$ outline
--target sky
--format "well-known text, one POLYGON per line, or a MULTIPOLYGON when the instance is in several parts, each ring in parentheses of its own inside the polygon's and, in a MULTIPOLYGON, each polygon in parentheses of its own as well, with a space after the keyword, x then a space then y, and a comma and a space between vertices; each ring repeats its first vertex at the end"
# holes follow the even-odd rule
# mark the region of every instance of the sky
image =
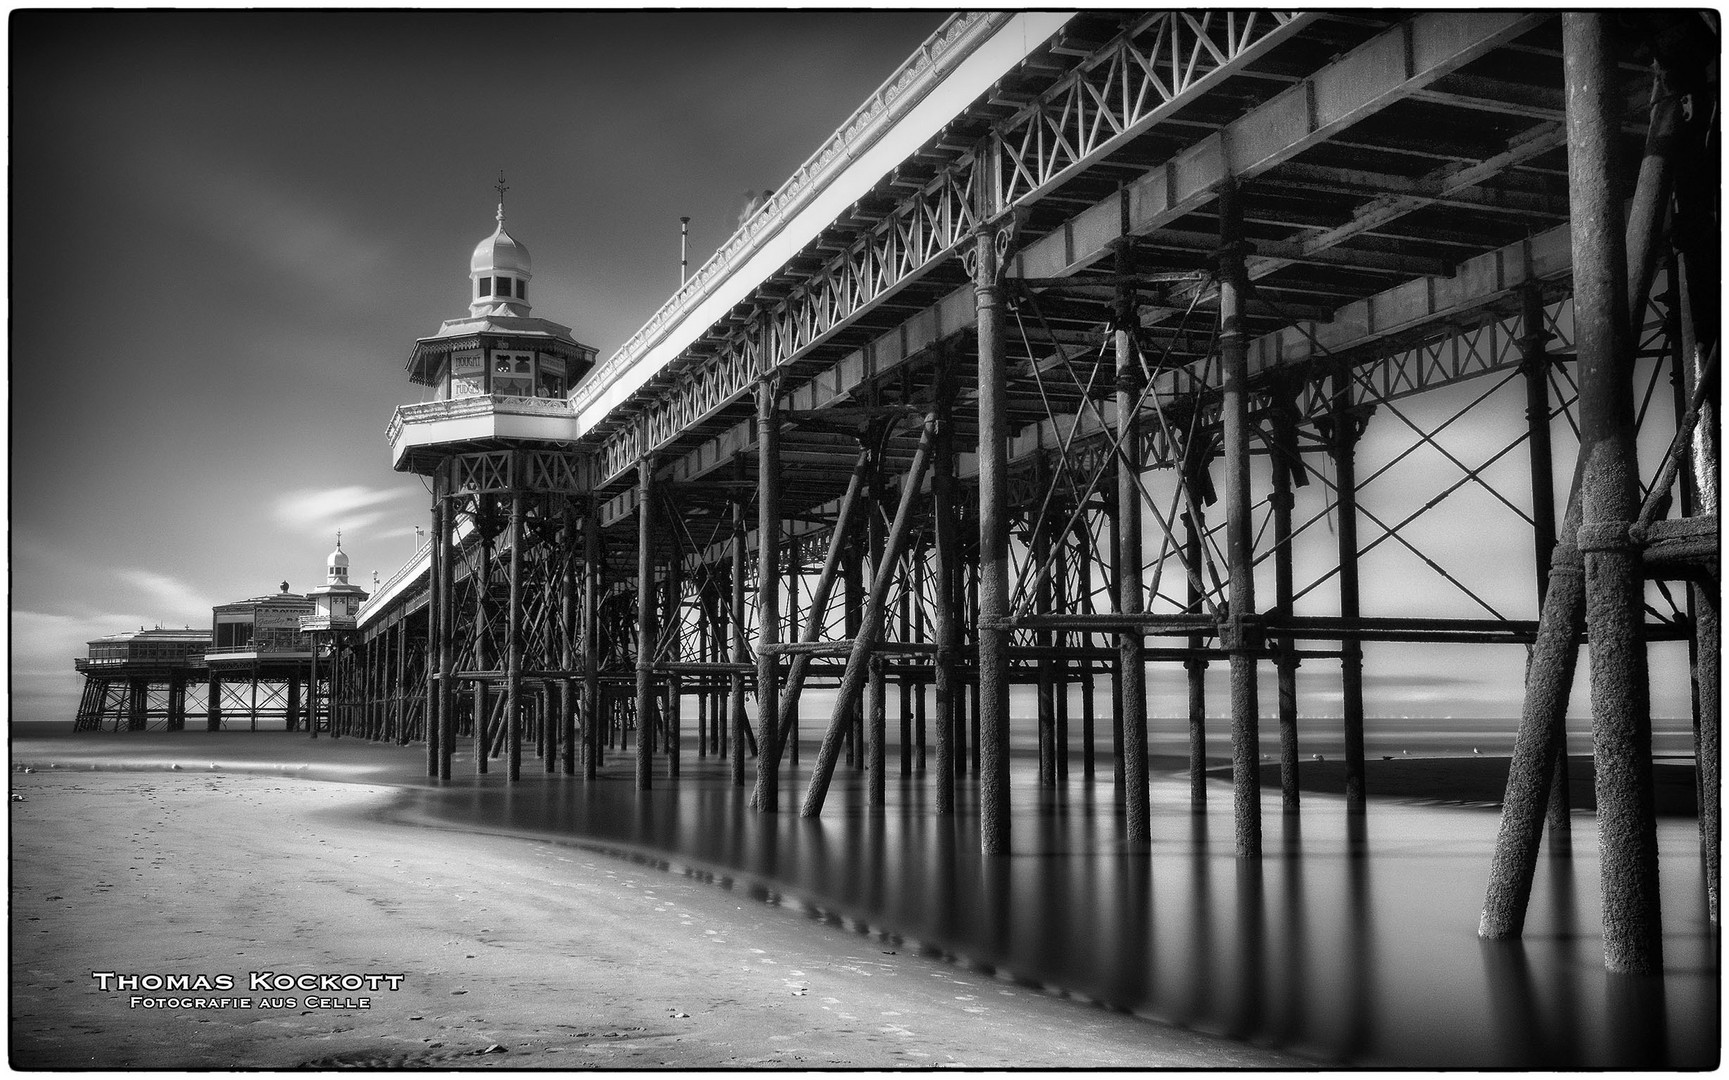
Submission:
POLYGON ((422 399, 403 371, 413 342, 467 311, 469 253, 495 227, 496 178, 505 173, 507 227, 534 255, 534 314, 566 324, 605 358, 657 310, 679 283, 679 219, 689 215, 692 270, 730 236, 748 193, 777 187, 943 22, 943 11, 667 13, 36 12, 11 14, 11 707, 18 719, 71 719, 82 684, 72 665, 92 638, 145 626, 208 626, 214 604, 320 584, 339 527, 357 584, 388 576, 412 553, 431 500, 417 477, 392 473, 384 432, 395 407, 422 399))
MULTIPOLYGON (((358 585, 389 575, 412 553, 431 500, 419 478, 391 472, 385 434, 394 407, 423 399, 403 370, 414 340, 467 311, 469 252, 493 230, 497 175, 505 173, 507 228, 534 254, 534 314, 566 324, 604 358, 649 318, 679 283, 679 217, 689 215, 692 270, 730 236, 748 195, 778 186, 944 20, 942 11, 636 13, 36 12, 12 14, 10 479, 11 705, 15 719, 71 720, 81 685, 72 663, 92 638, 145 626, 208 626, 212 605, 319 583, 338 528, 358 585)), ((1516 715, 1524 649, 1422 650, 1370 646, 1371 714, 1516 715)), ((1446 517, 1415 533, 1428 553, 1519 618, 1535 618, 1528 532, 1474 485, 1449 498, 1446 517)), ((1364 559, 1365 614, 1483 614, 1396 543, 1364 559)), ((1423 450, 1365 491, 1364 505, 1395 521, 1459 475, 1439 454, 1423 450)), ((1444 440, 1474 465, 1523 424, 1518 386, 1495 419, 1456 424, 1444 440)), ((1684 671, 1672 646, 1654 659, 1657 713, 1685 715, 1684 671)), ((1337 714, 1336 667, 1306 667, 1305 711, 1337 714)), ((1392 457, 1411 437, 1384 411, 1368 432, 1364 460, 1392 457)), ((1311 578, 1333 542, 1323 521, 1299 549, 1311 578)), ((1524 491, 1522 452, 1484 474, 1510 492, 1524 491)), ((1182 712, 1181 680, 1153 683, 1154 715, 1182 712)), ((1432 395, 1405 408, 1432 424, 1462 402, 1432 395)), ((1565 480, 1572 447, 1557 443, 1557 470, 1565 480)), ((1298 520, 1320 489, 1299 495, 1298 520)))

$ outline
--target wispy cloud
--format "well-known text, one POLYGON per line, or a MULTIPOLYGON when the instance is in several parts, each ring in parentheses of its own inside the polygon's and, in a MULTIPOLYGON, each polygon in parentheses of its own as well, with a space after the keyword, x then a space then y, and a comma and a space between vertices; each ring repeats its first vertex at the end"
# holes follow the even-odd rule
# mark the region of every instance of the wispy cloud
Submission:
POLYGON ((331 488, 292 490, 276 499, 274 513, 279 521, 308 534, 333 534, 336 529, 359 530, 383 520, 392 514, 386 505, 403 497, 402 491, 373 488, 361 485, 347 485, 331 488))
POLYGON ((171 159, 151 159, 147 175, 158 197, 177 208, 189 227, 246 258, 292 276, 325 294, 328 300, 353 308, 366 305, 370 292, 361 285, 376 279, 391 259, 390 245, 365 222, 284 183, 251 171, 231 160, 202 167, 186 158, 187 150, 171 159))
POLYGON ((141 592, 152 602, 150 606, 159 610, 159 617, 174 620, 197 619, 201 621, 207 618, 213 604, 208 596, 190 585, 170 576, 139 568, 123 568, 115 570, 115 576, 141 592))

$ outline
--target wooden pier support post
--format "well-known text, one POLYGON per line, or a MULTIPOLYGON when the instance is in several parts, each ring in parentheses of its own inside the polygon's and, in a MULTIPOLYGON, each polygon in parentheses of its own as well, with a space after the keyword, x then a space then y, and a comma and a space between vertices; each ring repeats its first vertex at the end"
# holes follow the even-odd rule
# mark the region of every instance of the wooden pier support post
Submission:
POLYGON ((639 791, 652 788, 653 754, 653 728, 655 708, 653 677, 653 665, 657 634, 654 580, 655 505, 656 495, 653 456, 645 454, 638 464, 638 530, 635 707, 637 731, 636 786, 639 791))
POLYGON ((982 227, 975 236, 971 255, 977 319, 979 521, 977 659, 979 710, 978 748, 981 851, 985 854, 1007 854, 1010 848, 1008 721, 1010 698, 1008 647, 1009 642, 1008 477, 1008 394, 999 263, 1010 235, 1004 223, 982 227))
MULTIPOLYGON (((524 508, 522 491, 513 485, 510 499, 507 613, 504 626, 505 642, 505 673, 504 716, 508 781, 515 782, 521 777, 523 712, 522 691, 522 575, 524 532, 522 527, 524 508)), ((521 467, 520 455, 512 454, 512 472, 521 467)))
POLYGON ((1582 479, 1579 548, 1584 558, 1602 880, 1605 963, 1610 971, 1646 974, 1663 969, 1650 739, 1649 693, 1643 637, 1643 556, 1627 529, 1637 517, 1639 503, 1632 379, 1632 342, 1627 305, 1626 243, 1615 159, 1620 117, 1619 86, 1607 15, 1598 11, 1562 14, 1578 362, 1581 454, 1587 464, 1582 479))
POLYGON ((1244 859, 1261 857, 1257 651, 1262 643, 1255 619, 1253 531, 1250 490, 1247 346, 1242 313, 1246 289, 1239 199, 1234 181, 1228 179, 1220 190, 1220 323, 1219 348, 1224 381, 1222 406, 1227 545, 1230 581, 1229 608, 1224 637, 1230 656, 1234 803, 1236 854, 1244 859))
POLYGON ((779 443, 778 387, 775 379, 768 375, 757 384, 758 476, 758 623, 757 683, 758 701, 758 771, 755 805, 760 812, 778 813, 780 737, 778 657, 771 647, 779 643, 779 573, 781 470, 779 443))
POLYGON ((933 526, 933 613, 936 650, 934 659, 935 737, 935 772, 934 811, 937 815, 953 815, 956 762, 954 734, 959 713, 955 666, 960 642, 956 599, 959 593, 957 568, 959 540, 954 495, 954 406, 955 388, 951 357, 944 355, 939 362, 933 439, 934 467, 931 485, 933 526))
MULTIPOLYGON (((1138 414, 1143 381, 1132 335, 1136 306, 1132 289, 1120 287, 1113 329, 1116 382, 1115 394, 1118 447, 1116 475, 1117 536, 1117 610, 1132 616, 1144 610, 1142 511, 1140 492, 1141 459, 1138 414)), ((1123 627, 1118 634, 1121 699, 1121 740, 1120 755, 1127 840, 1132 845, 1151 842, 1148 784, 1144 636, 1138 627, 1123 627)), ((1120 277, 1134 271, 1129 239, 1126 235, 1117 241, 1115 264, 1120 277)), ((1125 193, 1122 211, 1126 219, 1128 208, 1125 193)))

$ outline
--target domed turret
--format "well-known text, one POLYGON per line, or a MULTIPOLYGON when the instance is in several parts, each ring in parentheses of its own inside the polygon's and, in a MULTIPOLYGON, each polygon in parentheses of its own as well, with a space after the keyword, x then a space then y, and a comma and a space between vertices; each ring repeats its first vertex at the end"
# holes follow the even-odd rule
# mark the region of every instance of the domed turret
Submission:
POLYGON ((340 544, 340 532, 338 532, 336 548, 329 555, 327 561, 327 584, 348 584, 349 558, 342 550, 340 544))
POLYGON ((505 232, 503 194, 506 189, 501 174, 498 186, 499 200, 496 216, 497 226, 494 232, 477 245, 471 257, 470 272, 472 289, 471 314, 475 316, 492 315, 527 316, 531 309, 526 297, 528 281, 532 279, 532 260, 526 247, 505 232))

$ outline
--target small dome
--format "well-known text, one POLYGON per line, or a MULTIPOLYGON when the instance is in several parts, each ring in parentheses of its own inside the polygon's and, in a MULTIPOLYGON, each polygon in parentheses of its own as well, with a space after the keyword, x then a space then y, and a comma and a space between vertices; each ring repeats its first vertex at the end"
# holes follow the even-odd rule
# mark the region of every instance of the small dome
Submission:
POLYGON ((532 262, 528 249, 505 231, 501 220, 495 232, 477 245, 471 258, 471 273, 476 274, 498 271, 529 277, 532 273, 532 262))
POLYGON ((340 533, 338 533, 336 548, 329 555, 327 561, 327 583, 346 582, 349 564, 349 557, 342 550, 340 544, 340 533))

